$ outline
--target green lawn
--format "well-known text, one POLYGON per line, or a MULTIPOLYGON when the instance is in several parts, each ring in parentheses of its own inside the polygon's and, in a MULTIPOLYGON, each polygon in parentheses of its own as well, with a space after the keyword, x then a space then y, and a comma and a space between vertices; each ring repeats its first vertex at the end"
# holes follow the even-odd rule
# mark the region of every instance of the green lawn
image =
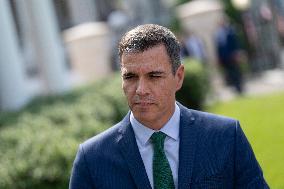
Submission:
POLYGON ((241 125, 253 148, 257 158, 264 172, 264 175, 271 188, 276 189, 284 189, 284 93, 279 93, 277 94, 255 97, 241 97, 229 102, 217 103, 207 108, 207 111, 232 117, 236 118, 241 121, 241 125))

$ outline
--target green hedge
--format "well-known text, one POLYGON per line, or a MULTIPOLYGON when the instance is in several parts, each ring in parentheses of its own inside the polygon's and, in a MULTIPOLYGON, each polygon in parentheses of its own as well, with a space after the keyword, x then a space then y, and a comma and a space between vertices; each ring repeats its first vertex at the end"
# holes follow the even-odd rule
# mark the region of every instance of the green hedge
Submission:
POLYGON ((106 128, 103 124, 96 121, 91 121, 80 124, 80 121, 73 118, 73 120, 69 121, 70 125, 57 125, 48 118, 43 116, 37 117, 26 114, 16 126, 4 129, 0 134, 1 150, 0 167, 0 188, 22 189, 25 188, 67 188, 68 184, 69 174, 78 144, 83 140, 101 131, 106 128))
POLYGON ((1 153, 0 160, 0 188, 11 189, 20 189, 35 188, 46 189, 50 188, 61 189, 68 187, 69 178, 72 165, 79 143, 96 134, 104 130, 122 118, 128 110, 121 88, 120 79, 119 75, 114 76, 97 83, 93 85, 62 96, 41 97, 35 100, 22 111, 15 113, 4 113, 0 114, 0 149, 1 153))
MULTIPOLYGON (((72 165, 79 143, 100 132, 122 119, 128 110, 127 103, 121 88, 121 81, 119 73, 90 86, 82 88, 62 96, 57 96, 41 97, 36 99, 25 108, 19 112, 11 113, 0 113, 0 120, 0 188, 11 189, 31 189, 35 188, 46 189, 50 188, 57 189, 67 188, 72 165)), ((178 97, 181 102, 186 104, 192 100, 197 100, 198 105, 203 97, 204 89, 199 87, 203 84, 203 76, 199 66, 194 62, 190 61, 185 63, 186 71, 186 75, 184 85, 178 97), (186 98, 181 98, 181 95, 186 95, 186 98)))
POLYGON ((207 94, 209 93, 210 87, 207 73, 206 69, 203 64, 193 59, 185 59, 183 63, 185 67, 185 76, 183 85, 181 89, 177 92, 176 96, 177 100, 186 106, 192 109, 202 110, 204 107, 205 102, 207 94))

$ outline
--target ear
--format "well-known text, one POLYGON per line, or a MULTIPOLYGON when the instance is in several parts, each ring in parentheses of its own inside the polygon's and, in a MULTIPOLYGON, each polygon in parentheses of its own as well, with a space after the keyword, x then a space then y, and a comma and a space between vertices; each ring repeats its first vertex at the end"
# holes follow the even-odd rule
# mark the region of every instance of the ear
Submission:
POLYGON ((175 75, 176 85, 176 91, 178 91, 182 86, 184 78, 184 65, 181 64, 177 70, 175 75))

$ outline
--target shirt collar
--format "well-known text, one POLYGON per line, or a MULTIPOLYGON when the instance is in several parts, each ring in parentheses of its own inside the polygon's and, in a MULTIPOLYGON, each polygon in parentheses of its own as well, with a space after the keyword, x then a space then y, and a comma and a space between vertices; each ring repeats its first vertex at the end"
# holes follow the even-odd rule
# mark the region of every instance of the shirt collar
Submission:
MULTIPOLYGON (((179 106, 175 103, 175 109, 174 113, 170 119, 170 120, 159 130, 164 133, 171 138, 175 140, 177 140, 179 139, 179 135, 180 115, 180 110, 179 106)), ((155 130, 149 128, 140 123, 134 116, 132 112, 131 111, 130 117, 130 121, 134 131, 137 141, 143 145, 146 145, 149 140, 151 136, 155 131, 155 130)))

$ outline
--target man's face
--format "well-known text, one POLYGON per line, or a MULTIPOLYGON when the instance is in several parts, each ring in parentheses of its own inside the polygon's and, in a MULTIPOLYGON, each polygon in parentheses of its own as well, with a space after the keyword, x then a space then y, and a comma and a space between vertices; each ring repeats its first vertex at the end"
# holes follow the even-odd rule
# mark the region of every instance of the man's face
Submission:
POLYGON ((161 128, 170 118, 174 112, 175 102, 175 92, 180 89, 182 85, 184 74, 184 68, 182 64, 178 69, 175 75, 173 75, 171 65, 164 45, 157 45, 143 52, 135 53, 124 53, 121 57, 122 86, 128 101, 129 106, 136 119, 143 124, 148 127, 156 130, 161 128))

